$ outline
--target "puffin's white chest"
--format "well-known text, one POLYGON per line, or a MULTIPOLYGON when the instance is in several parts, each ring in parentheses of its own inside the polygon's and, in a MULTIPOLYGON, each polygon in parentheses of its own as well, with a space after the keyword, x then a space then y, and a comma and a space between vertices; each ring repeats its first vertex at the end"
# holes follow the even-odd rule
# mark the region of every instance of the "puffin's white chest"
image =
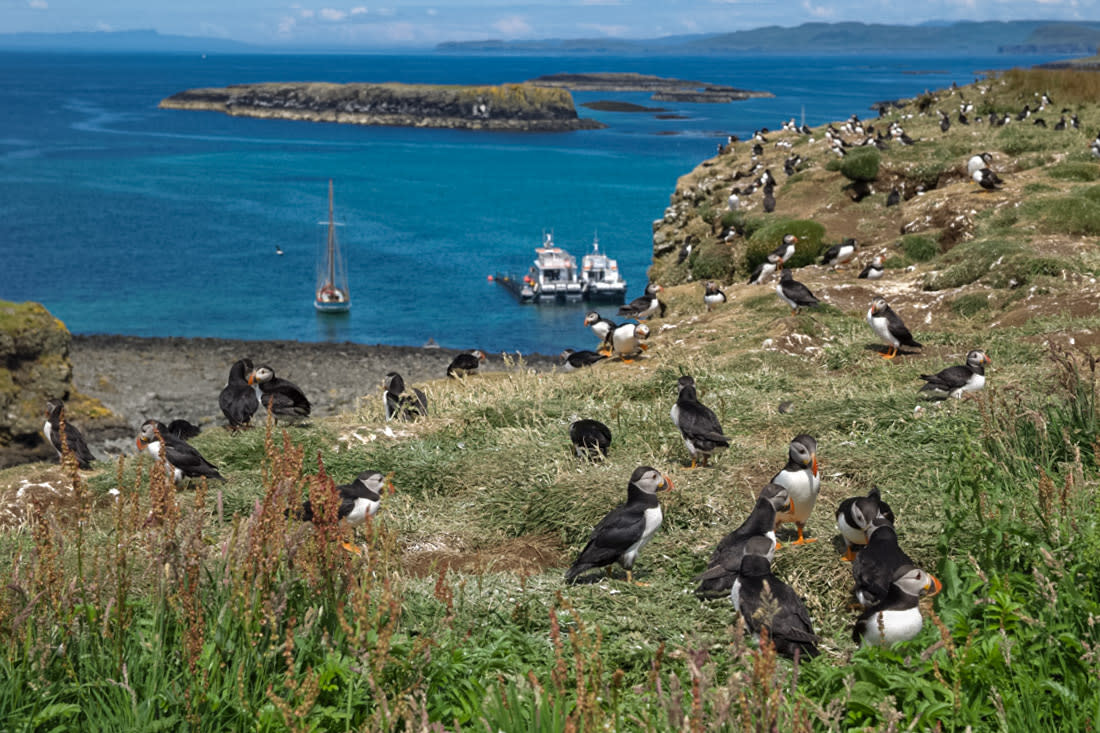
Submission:
POLYGON ((920 633, 923 623, 923 618, 918 607, 901 610, 885 610, 875 614, 865 621, 864 633, 862 639, 862 646, 886 646, 914 638, 920 633))
POLYGON ((346 522, 351 525, 357 525, 361 524, 365 521, 367 516, 373 516, 379 507, 380 502, 364 498, 356 498, 351 511, 345 518, 346 522))
POLYGON ((867 317, 867 321, 875 334, 883 341, 888 344, 896 347, 900 346, 900 341, 890 330, 888 321, 885 317, 873 315, 869 309, 867 317))
POLYGON ((884 270, 883 268, 873 267, 868 270, 866 279, 875 280, 879 279, 883 276, 884 270))
POLYGON ((955 392, 955 397, 960 398, 963 392, 969 392, 978 391, 984 388, 985 381, 985 377, 983 374, 973 373, 966 383, 955 392))
POLYGON ((783 283, 784 282, 780 281, 776 288, 776 292, 779 298, 783 301, 790 307, 793 309, 798 307, 796 303, 789 298, 787 296, 784 291, 783 283))
POLYGON ((804 523, 809 516, 813 509, 820 490, 820 479, 809 469, 790 471, 785 469, 774 477, 773 482, 787 488, 794 509, 789 513, 780 512, 776 518, 786 522, 794 521, 804 523))
POLYGON ((640 320, 645 319, 654 314, 659 309, 659 302, 657 298, 653 298, 649 303, 644 310, 639 313, 636 317, 640 320))
POLYGON ((741 611, 740 597, 741 585, 740 575, 735 579, 731 589, 730 598, 735 609, 739 614, 741 611))
POLYGON ((868 541, 865 530, 850 525, 844 513, 837 515, 836 524, 838 529, 849 545, 865 545, 868 541))
POLYGON ((53 433, 53 429, 51 424, 49 420, 46 420, 43 427, 43 432, 48 442, 57 450, 60 456, 60 452, 54 443, 53 433))
POLYGON ((855 248, 850 246, 843 246, 839 251, 835 260, 835 264, 845 264, 851 260, 855 252, 855 248))
POLYGON ((644 513, 644 525, 643 532, 640 538, 623 553, 620 562, 625 569, 631 568, 638 553, 650 540, 662 523, 663 515, 660 505, 646 509, 644 513))
POLYGON ((263 396, 263 392, 258 383, 251 385, 257 400, 259 404, 265 407, 268 406, 264 403, 263 396))
POLYGON ((704 303, 709 307, 725 302, 725 296, 720 293, 715 293, 713 294, 704 295, 704 303))
POLYGON ((606 340, 610 330, 610 324, 605 321, 598 321, 591 326, 594 333, 602 340, 606 340))
POLYGON ((769 262, 763 265, 758 276, 754 282, 754 283, 758 284, 763 282, 771 276, 776 270, 776 265, 769 262))
POLYGON ((635 330, 632 326, 628 328, 621 328, 614 331, 612 336, 613 344, 616 353, 629 355, 637 351, 638 341, 635 337, 635 330))

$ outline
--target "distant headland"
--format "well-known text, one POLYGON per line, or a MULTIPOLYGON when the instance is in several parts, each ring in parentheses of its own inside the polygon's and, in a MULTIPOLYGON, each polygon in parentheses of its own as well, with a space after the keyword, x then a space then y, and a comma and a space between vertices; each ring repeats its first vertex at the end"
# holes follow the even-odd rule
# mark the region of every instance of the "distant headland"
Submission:
POLYGON ((635 91, 652 92, 652 99, 658 101, 706 103, 722 103, 753 98, 774 97, 772 93, 764 91, 753 91, 722 85, 633 73, 560 73, 533 78, 526 83, 537 86, 551 88, 564 88, 573 91, 635 91))
POLYGON ((240 116, 365 125, 402 126, 509 131, 565 131, 604 128, 601 122, 579 117, 570 94, 565 89, 541 87, 530 84, 508 84, 493 86, 418 85, 392 83, 378 84, 359 83, 343 84, 310 82, 306 83, 265 83, 185 90, 162 100, 159 106, 166 109, 209 110, 240 116))

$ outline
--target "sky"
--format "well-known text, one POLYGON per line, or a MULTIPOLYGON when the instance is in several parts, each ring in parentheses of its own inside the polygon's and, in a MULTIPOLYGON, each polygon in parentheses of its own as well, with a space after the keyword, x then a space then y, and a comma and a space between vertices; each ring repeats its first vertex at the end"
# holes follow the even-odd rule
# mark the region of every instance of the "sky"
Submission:
POLYGON ((811 21, 915 24, 931 20, 1100 20, 1100 0, 929 0, 922 2, 900 2, 893 0, 779 0, 771 3, 758 0, 485 0, 203 0, 0 0, 0 33, 153 30, 163 34, 217 37, 264 45, 330 44, 334 46, 431 46, 442 41, 568 38, 651 38, 673 35, 728 32, 770 25, 792 26, 811 21))

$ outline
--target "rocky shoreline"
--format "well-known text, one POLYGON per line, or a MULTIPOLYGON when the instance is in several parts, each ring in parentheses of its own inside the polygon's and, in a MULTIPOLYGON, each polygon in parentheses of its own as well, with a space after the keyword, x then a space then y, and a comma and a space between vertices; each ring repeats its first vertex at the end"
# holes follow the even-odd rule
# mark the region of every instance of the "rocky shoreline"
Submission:
MULTIPOLYGON (((401 372, 407 384, 421 385, 445 377, 446 367, 459 351, 441 348, 286 341, 245 341, 211 338, 152 338, 114 335, 72 335, 71 354, 74 387, 80 392, 99 400, 135 430, 146 418, 169 419, 184 418, 204 428, 226 423, 217 402, 232 362, 244 357, 273 366, 277 375, 297 383, 313 402, 313 415, 318 418, 352 411, 381 398, 381 384, 387 371, 401 372)), ((483 371, 502 371, 519 367, 520 355, 508 354, 508 364, 502 354, 488 354, 483 371)), ((522 367, 542 371, 556 367, 558 359, 540 355, 522 355, 522 367)), ((98 455, 95 436, 89 434, 89 442, 98 455)))

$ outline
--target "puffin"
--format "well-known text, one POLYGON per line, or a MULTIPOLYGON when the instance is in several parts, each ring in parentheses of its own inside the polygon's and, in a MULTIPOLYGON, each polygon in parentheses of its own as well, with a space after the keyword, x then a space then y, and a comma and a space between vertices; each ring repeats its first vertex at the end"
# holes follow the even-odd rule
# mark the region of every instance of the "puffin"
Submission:
MULTIPOLYGON (((43 425, 43 433, 48 441, 54 448, 60 459, 63 450, 61 424, 64 411, 64 402, 59 399, 51 399, 46 402, 46 419, 43 425)), ((82 434, 76 426, 66 421, 64 432, 65 445, 76 460, 77 464, 80 469, 86 470, 91 468, 91 462, 95 460, 82 434)))
POLYGON ((612 346, 613 354, 620 357, 622 361, 629 363, 633 361, 633 357, 639 352, 647 349, 648 345, 642 342, 650 335, 650 328, 645 324, 624 323, 618 326, 611 332, 610 339, 612 346))
POLYGON ((392 371, 385 375, 383 385, 383 400, 384 412, 386 421, 394 420, 411 421, 419 417, 428 415, 426 394, 416 387, 407 392, 403 378, 399 373, 392 371))
MULTIPOLYGON (((337 513, 337 519, 352 527, 363 524, 368 516, 374 516, 379 508, 382 491, 386 489, 393 490, 392 483, 379 471, 369 470, 361 473, 350 483, 335 486, 335 490, 340 500, 337 513)), ((303 521, 315 522, 316 518, 311 502, 307 499, 302 505, 297 517, 303 521)))
POLYGON ((628 583, 633 583, 632 569, 638 554, 661 525, 663 515, 656 492, 673 489, 673 483, 657 469, 647 466, 640 466, 634 470, 628 484, 627 501, 611 510, 592 530, 589 541, 565 575, 566 582, 573 582, 582 573, 593 568, 608 567, 617 561, 626 571, 628 583))
POLYGON ((879 487, 873 487, 866 496, 851 497, 843 500, 838 506, 836 512, 836 524, 846 543, 846 551, 842 559, 850 562, 856 557, 856 547, 866 546, 868 539, 866 531, 872 520, 880 516, 884 517, 893 525, 894 515, 888 504, 882 501, 879 487))
POLYGON ((569 433, 576 457, 597 461, 601 460, 606 457, 612 440, 610 429, 604 423, 591 419, 581 419, 573 422, 570 426, 569 433))
POLYGON ((607 358, 605 354, 600 353, 587 350, 582 350, 564 349, 561 354, 565 371, 572 371, 592 365, 607 358))
POLYGON ((610 333, 619 325, 608 319, 601 317, 599 313, 595 311, 590 311, 585 315, 584 325, 590 327, 601 341, 600 353, 611 354, 610 341, 610 333))
POLYGON ((468 376, 476 372, 481 362, 486 360, 486 355, 480 350, 473 350, 473 351, 456 355, 447 368, 446 375, 451 378, 458 378, 468 376))
POLYGON ((720 289, 716 283, 712 281, 708 281, 705 285, 703 300, 708 312, 715 306, 726 302, 727 298, 724 292, 720 289))
POLYGON ((901 201, 901 193, 895 186, 888 195, 885 204, 886 207, 890 207, 898 205, 901 201))
POLYGON ((783 263, 788 262, 795 253, 796 244, 800 241, 794 234, 785 234, 781 243, 771 254, 778 258, 779 263, 779 267, 782 267, 783 263))
POLYGON ((657 295, 663 288, 659 285, 652 282, 646 285, 645 294, 620 307, 616 313, 621 316, 641 320, 648 318, 658 311, 663 309, 657 295))
POLYGON ((1003 180, 999 178, 995 172, 989 168, 982 168, 972 175, 973 180, 984 190, 993 191, 999 190, 1003 184, 1003 180))
POLYGON ((230 369, 227 383, 219 395, 219 405, 228 422, 228 428, 233 429, 240 429, 248 426, 252 417, 259 407, 259 401, 256 393, 248 381, 248 377, 254 368, 251 359, 243 358, 234 362, 230 369))
POLYGON ((777 296, 792 309, 792 314, 797 314, 801 307, 810 307, 818 305, 820 302, 804 284, 795 280, 789 269, 784 269, 781 274, 779 283, 776 288, 777 296))
POLYGON ((742 558, 746 553, 749 541, 754 538, 762 538, 768 541, 767 556, 770 560, 779 546, 775 534, 775 519, 778 511, 789 507, 789 495, 786 487, 769 483, 761 491, 752 511, 742 524, 720 540, 709 561, 707 570, 694 578, 699 584, 695 591, 696 595, 703 598, 720 598, 728 595, 739 572, 742 558))
POLYGON ((164 424, 154 419, 149 419, 142 424, 136 443, 139 452, 143 450, 149 453, 157 461, 163 456, 172 472, 173 483, 178 485, 186 478, 199 478, 203 477, 225 481, 217 468, 208 461, 192 446, 184 440, 172 435, 164 424))
POLYGON ((201 429, 197 426, 184 419, 175 419, 168 422, 167 429, 168 434, 180 439, 185 440, 196 437, 201 433, 201 429))
POLYGON ((948 367, 933 375, 923 374, 919 377, 927 382, 921 387, 920 392, 927 393, 934 398, 961 397, 964 392, 971 392, 981 390, 985 384, 984 365, 991 363, 990 359, 982 350, 972 350, 967 355, 966 364, 948 367))
POLYGON ((310 415, 311 404, 304 394, 294 383, 276 376, 272 367, 265 365, 260 365, 251 371, 246 381, 252 386, 259 403, 276 417, 304 418, 310 415))
POLYGON ((767 259, 759 264, 752 272, 747 284, 759 284, 769 277, 778 269, 782 267, 782 259, 773 253, 768 255, 767 259))
POLYGON ((762 630, 766 631, 777 652, 792 659, 796 654, 813 657, 819 654, 816 644, 818 639, 813 630, 812 622, 805 604, 792 588, 773 574, 770 561, 766 555, 758 553, 763 544, 753 540, 754 552, 745 554, 730 593, 735 610, 740 613, 748 629, 758 638, 762 630))
POLYGON ((706 466, 710 456, 721 449, 728 448, 730 441, 724 434, 715 413, 698 400, 694 378, 685 374, 678 379, 679 392, 678 397, 670 412, 671 419, 680 431, 691 458, 691 468, 695 469, 697 465, 706 466))
POLYGON ((881 255, 876 255, 866 267, 862 270, 858 276, 859 279, 865 279, 876 280, 881 278, 884 273, 884 257, 881 255))
POLYGON ((967 175, 971 177, 978 171, 991 166, 993 158, 992 154, 988 152, 983 152, 974 155, 967 161, 967 175))
POLYGON ((882 297, 876 297, 873 301, 865 318, 876 335, 889 347, 886 353, 882 354, 883 358, 892 359, 898 354, 900 346, 907 346, 913 348, 922 348, 922 344, 914 340, 913 336, 897 314, 890 307, 882 297))
POLYGON ((817 448, 817 440, 808 434, 800 434, 790 441, 788 452, 788 461, 782 470, 772 477, 771 482, 781 485, 788 490, 791 506, 790 511, 779 512, 776 519, 776 527, 783 523, 795 522, 799 538, 791 544, 800 545, 817 540, 804 538, 804 526, 815 505, 820 489, 819 469, 816 452, 817 448))
POLYGON ((822 261, 822 265, 828 265, 832 264, 835 267, 845 264, 852 260, 858 248, 858 244, 854 238, 847 238, 841 243, 834 245, 827 249, 822 261))
POLYGON ((763 211, 766 213, 772 213, 775 211, 776 201, 774 194, 774 186, 766 185, 763 189, 763 197, 762 201, 763 211))
POLYGON ((911 558, 900 548, 896 532, 890 519, 880 513, 866 526, 867 545, 855 555, 851 567, 855 584, 854 593, 861 606, 868 607, 880 602, 886 598, 891 583, 898 569, 906 565, 915 565, 911 558))
POLYGON ((919 607, 919 598, 922 593, 929 592, 929 598, 942 590, 942 583, 928 572, 911 565, 905 565, 897 570, 886 596, 881 602, 863 611, 853 626, 852 640, 863 647, 874 646, 886 646, 915 638, 922 630, 923 620, 919 607))

